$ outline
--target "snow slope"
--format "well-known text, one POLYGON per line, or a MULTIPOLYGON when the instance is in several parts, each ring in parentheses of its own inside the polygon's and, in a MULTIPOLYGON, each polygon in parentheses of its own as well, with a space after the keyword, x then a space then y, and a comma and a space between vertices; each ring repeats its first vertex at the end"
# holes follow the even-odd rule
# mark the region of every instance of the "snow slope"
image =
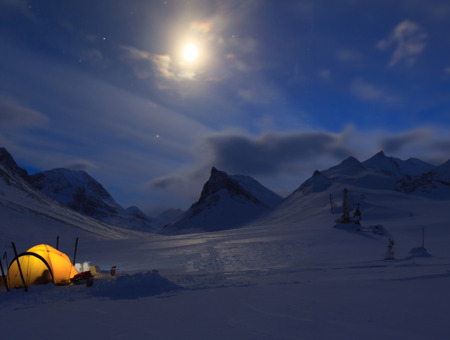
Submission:
POLYGON ((144 231, 155 231, 158 229, 152 223, 149 217, 136 207, 132 207, 125 209, 117 203, 104 187, 84 171, 77 171, 62 168, 41 172, 30 176, 31 183, 45 194, 53 199, 78 212, 109 224, 125 228, 144 231))
POLYGON ((0 152, 0 216, 2 222, 0 226, 0 246, 4 248, 9 246, 11 241, 15 241, 28 249, 39 239, 54 243, 57 235, 65 235, 72 240, 77 236, 84 238, 93 238, 112 239, 136 236, 137 232, 127 231, 121 228, 111 226, 80 214, 68 208, 53 200, 34 187, 28 180, 28 174, 16 164, 12 157, 5 149, 1 147, 0 152))
MULTIPOLYGON (((318 172, 291 195, 264 216, 243 227, 215 232, 168 236, 147 233, 135 238, 104 240, 92 238, 81 240, 78 259, 100 266, 106 275, 111 265, 117 265, 116 278, 95 278, 93 287, 75 286, 35 286, 27 293, 20 290, 8 293, 0 291, 0 316, 2 337, 9 339, 31 338, 36 339, 79 339, 81 333, 84 339, 120 339, 141 338, 166 339, 449 339, 450 286, 450 212, 448 199, 413 194, 377 187, 368 182, 366 186, 355 185, 366 182, 357 162, 349 160, 342 169, 318 172), (348 187, 350 204, 360 202, 363 216, 362 225, 382 224, 387 231, 385 235, 332 228, 342 208, 342 187, 348 187), (384 257, 389 237, 395 241, 395 260, 384 261, 384 257), (428 257, 414 250, 421 246, 423 229, 428 257), (330 210, 329 192, 333 192, 334 208, 330 210), (329 182, 332 171, 339 181, 329 182), (350 172, 360 176, 358 180, 351 179, 350 172), (52 327, 43 327, 48 321, 52 319, 52 327)), ((10 231, 21 244, 23 235, 19 227, 10 231)), ((370 175, 383 176, 387 174, 374 171, 370 175)), ((34 220, 33 215, 26 215, 30 222, 34 220)))
POLYGON ((258 182, 249 176, 237 175, 231 176, 223 171, 219 171, 213 166, 210 177, 203 187, 199 200, 192 205, 188 210, 172 223, 166 226, 162 231, 163 234, 174 234, 189 233, 205 231, 216 231, 236 227, 250 221, 281 201, 281 197, 263 186, 258 182))

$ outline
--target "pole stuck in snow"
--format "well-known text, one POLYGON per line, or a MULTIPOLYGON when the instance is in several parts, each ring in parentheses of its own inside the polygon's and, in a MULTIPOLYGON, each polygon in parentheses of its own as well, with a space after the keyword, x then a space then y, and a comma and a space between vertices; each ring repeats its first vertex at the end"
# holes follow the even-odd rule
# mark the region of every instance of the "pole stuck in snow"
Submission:
POLYGON ((75 248, 74 253, 73 264, 75 267, 77 250, 78 242, 78 238, 77 236, 75 243, 75 248))
POLYGON ((9 292, 8 284, 7 283, 3 268, 2 260, 0 258, 0 267, 3 281, 7 291, 9 292))
POLYGON ((19 261, 16 249, 14 242, 11 242, 12 244, 13 249, 15 257, 15 259, 17 262, 18 267, 19 271, 23 284, 25 292, 29 291, 26 285, 22 270, 20 265, 20 261, 19 261))

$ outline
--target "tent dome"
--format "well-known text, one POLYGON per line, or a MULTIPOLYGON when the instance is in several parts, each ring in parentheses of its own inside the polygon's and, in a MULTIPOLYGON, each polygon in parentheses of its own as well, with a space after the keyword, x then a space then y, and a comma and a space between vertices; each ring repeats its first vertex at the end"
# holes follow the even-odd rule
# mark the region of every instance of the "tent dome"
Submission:
POLYGON ((22 271, 26 286, 41 284, 45 284, 52 282, 57 285, 64 285, 70 283, 70 279, 78 273, 66 254, 48 245, 41 244, 31 248, 27 251, 18 255, 9 266, 7 280, 9 288, 22 288, 23 284, 19 270, 19 264, 22 271))

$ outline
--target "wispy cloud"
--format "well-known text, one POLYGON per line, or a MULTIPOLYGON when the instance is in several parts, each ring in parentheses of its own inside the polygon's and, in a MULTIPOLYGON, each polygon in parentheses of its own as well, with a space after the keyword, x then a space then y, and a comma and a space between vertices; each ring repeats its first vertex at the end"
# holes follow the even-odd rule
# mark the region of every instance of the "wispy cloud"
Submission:
POLYGON ((379 142, 381 149, 390 154, 394 153, 398 153, 403 151, 413 146, 422 145, 425 141, 429 140, 433 133, 432 129, 426 128, 421 129, 413 130, 394 135, 389 136, 381 138, 379 142))
POLYGON ((92 162, 88 160, 84 159, 76 159, 78 160, 73 160, 69 162, 62 165, 63 168, 67 168, 73 170, 80 171, 78 170, 89 171, 98 167, 92 162))
POLYGON ((49 118, 44 114, 38 111, 28 107, 13 100, 4 96, 0 96, 0 124, 4 127, 13 128, 44 127, 49 122, 49 118))
POLYGON ((214 166, 231 174, 244 174, 260 178, 268 179, 265 185, 278 184, 274 189, 287 194, 301 184, 302 178, 306 178, 322 164, 333 164, 352 154, 351 150, 344 145, 344 134, 337 134, 322 132, 270 133, 257 137, 242 133, 230 132, 228 133, 217 133, 203 138, 197 143, 196 151, 201 157, 188 168, 152 180, 148 185, 148 190, 162 192, 171 196, 176 195, 185 199, 195 199, 198 195, 204 182, 208 179, 210 168, 214 166))
POLYGON ((419 25, 409 20, 404 20, 397 25, 386 39, 380 40, 377 45, 378 49, 383 51, 392 46, 396 46, 394 52, 388 65, 391 67, 403 62, 409 66, 413 65, 418 57, 423 51, 427 43, 427 35, 419 25))
POLYGON ((331 71, 328 69, 323 69, 319 71, 318 76, 323 79, 330 79, 331 75, 331 71))
POLYGON ((207 33, 210 31, 211 31, 212 26, 212 22, 210 21, 194 21, 190 23, 190 29, 197 32, 202 33, 207 33))
POLYGON ((339 49, 336 53, 336 57, 339 61, 344 62, 358 62, 362 60, 363 59, 363 55, 357 51, 351 49, 345 48, 341 48, 343 49, 339 49))
POLYGON ((349 156, 353 156, 363 161, 369 158, 379 151, 384 150, 387 155, 404 159, 416 157, 436 165, 441 164, 450 158, 447 151, 450 145, 450 139, 440 130, 432 127, 396 132, 359 130, 350 126, 340 133, 318 132, 270 133, 258 137, 242 133, 218 133, 204 138, 198 143, 197 152, 202 154, 202 158, 187 168, 152 180, 148 185, 148 190, 178 197, 192 203, 197 199, 203 184, 208 180, 210 168, 214 166, 231 174, 246 174, 258 179, 263 184, 283 195, 287 195, 294 190, 316 170, 324 170, 337 164, 349 156))
POLYGON ((211 150, 213 155, 213 163, 220 167, 225 167, 234 172, 246 173, 255 175, 260 174, 281 172, 284 166, 289 163, 293 163, 302 162, 313 157, 331 157, 337 159, 344 157, 350 154, 349 150, 342 145, 340 136, 335 134, 322 132, 297 132, 299 133, 271 134, 266 134, 260 137, 253 137, 236 134, 230 134, 218 135, 207 138, 205 142, 211 150))
POLYGON ((450 65, 449 67, 445 67, 443 70, 443 79, 446 80, 450 79, 450 65))
POLYGON ((126 46, 122 45, 118 47, 122 50, 122 53, 120 59, 124 61, 131 66, 136 77, 140 79, 146 79, 152 75, 152 70, 151 66, 152 60, 152 55, 148 52, 138 49, 132 46, 126 46))
POLYGON ((428 126, 420 128, 396 133, 386 133, 377 137, 374 142, 378 144, 380 149, 384 150, 389 154, 402 158, 416 157, 433 164, 438 165, 450 159, 450 155, 448 151, 450 147, 450 139, 447 132, 439 127, 434 127, 428 126))
POLYGON ((170 56, 169 55, 153 54, 155 55, 151 55, 151 60, 156 69, 157 73, 162 77, 168 79, 175 79, 177 78, 172 67, 172 60, 170 56))
POLYGON ((119 46, 123 53, 120 58, 131 66, 136 77, 140 79, 146 79, 154 75, 167 80, 193 80, 195 77, 195 72, 176 65, 173 61, 171 56, 167 54, 156 54, 145 51, 132 46, 119 46))
POLYGON ((350 87, 350 93, 361 100, 366 101, 378 102, 391 105, 400 102, 401 98, 397 96, 387 89, 383 87, 378 86, 368 82, 360 78, 356 78, 351 82, 350 87))

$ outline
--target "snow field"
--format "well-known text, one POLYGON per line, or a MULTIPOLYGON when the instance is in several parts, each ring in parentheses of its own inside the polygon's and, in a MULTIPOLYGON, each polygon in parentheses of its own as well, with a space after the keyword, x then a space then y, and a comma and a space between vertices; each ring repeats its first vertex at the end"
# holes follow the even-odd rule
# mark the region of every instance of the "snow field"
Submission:
POLYGON ((81 331, 86 339, 122 339, 150 337, 154 339, 397 339, 449 339, 450 331, 447 321, 450 310, 450 258, 447 245, 449 240, 444 221, 427 228, 427 242, 431 258, 410 257, 409 250, 421 243, 420 229, 411 230, 408 219, 404 224, 384 222, 396 239, 396 260, 383 261, 388 236, 332 229, 331 224, 306 225, 294 223, 276 226, 264 225, 213 233, 173 236, 150 235, 146 237, 121 240, 86 240, 79 244, 79 260, 98 265, 107 273, 112 265, 117 265, 117 279, 95 279, 93 287, 76 286, 68 287, 43 286, 31 287, 30 292, 0 293, 0 317, 3 335, 11 339, 19 339, 32 335, 34 339, 78 339, 81 331), (50 319, 55 327, 42 327, 50 319))

